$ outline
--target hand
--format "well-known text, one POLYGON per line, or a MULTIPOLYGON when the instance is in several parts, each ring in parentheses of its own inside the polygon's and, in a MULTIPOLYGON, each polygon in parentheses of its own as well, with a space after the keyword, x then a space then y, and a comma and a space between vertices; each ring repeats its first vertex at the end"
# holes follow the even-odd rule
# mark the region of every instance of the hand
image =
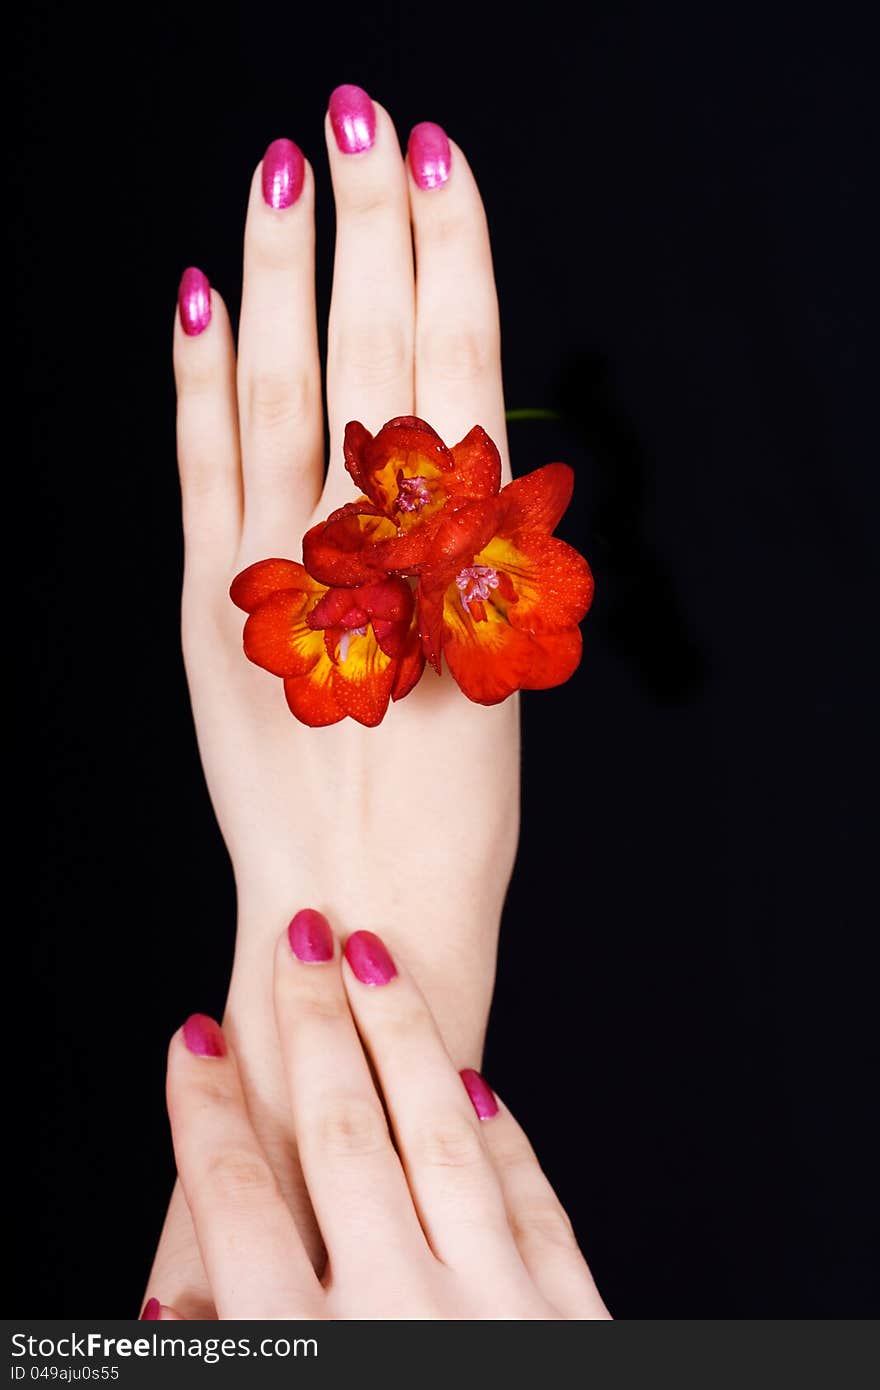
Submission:
MULTIPOLYGON (((392 708, 381 728, 366 730, 350 721, 325 729, 304 728, 289 715, 278 680, 248 663, 242 652, 243 615, 228 600, 229 581, 245 566, 268 555, 299 559, 303 532, 356 492, 342 464, 342 429, 353 418, 375 431, 393 416, 417 412, 453 444, 479 421, 506 455, 497 307, 485 217, 471 170, 455 144, 445 158, 446 181, 425 188, 425 148, 416 143, 407 169, 389 115, 355 88, 332 102, 336 126, 367 132, 375 121, 373 145, 354 154, 340 148, 328 116, 326 131, 337 213, 337 243, 328 339, 326 396, 330 460, 326 479, 313 263, 314 187, 311 168, 287 148, 287 187, 300 195, 284 209, 267 205, 262 189, 284 183, 285 165, 267 156, 252 181, 245 237, 244 276, 237 361, 225 305, 216 291, 184 294, 174 340, 179 452, 186 551, 182 635, 197 734, 210 794, 235 872, 239 910, 236 957, 225 1022, 247 1081, 255 1124, 316 1259, 320 1252, 288 1131, 284 1084, 273 1036, 265 933, 280 931, 292 903, 306 901, 331 912, 350 931, 382 921, 392 946, 405 947, 414 975, 428 994, 445 1040, 460 1063, 479 1061, 492 987, 498 926, 518 835, 518 714, 516 697, 490 709, 472 705, 449 679, 427 672, 414 694, 392 708)), ((152 1277, 188 1307, 184 1286, 205 1292, 191 1226, 176 1193, 152 1277)))
MULTIPOLYGON (((518 1124, 475 1071, 459 1078, 428 1007, 412 978, 373 933, 349 935, 342 960, 325 919, 304 912, 276 944, 274 969, 275 1020, 303 1171, 328 1254, 327 1270, 319 1278, 250 1121, 240 1070, 216 1022, 194 1015, 172 1039, 168 1062, 167 1096, 177 1164, 220 1319, 592 1319, 609 1317, 561 1207, 518 1124)), ((179 1316, 151 1300, 146 1316, 179 1316)))

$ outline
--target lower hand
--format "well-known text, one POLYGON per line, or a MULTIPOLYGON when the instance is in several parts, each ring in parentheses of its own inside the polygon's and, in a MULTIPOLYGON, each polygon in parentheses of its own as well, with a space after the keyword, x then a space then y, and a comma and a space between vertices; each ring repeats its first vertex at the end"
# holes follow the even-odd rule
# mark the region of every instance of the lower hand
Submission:
MULTIPOLYGON (((194 1223, 218 1316, 227 1319, 601 1319, 609 1316, 575 1240, 571 1226, 519 1125, 476 1072, 457 1073, 424 998, 398 958, 371 932, 353 933, 342 955, 324 918, 300 913, 274 950, 274 999, 278 1041, 303 1173, 329 1259, 317 1273, 249 1117, 239 1066, 218 1025, 200 1014, 190 1019, 170 1042, 167 1094, 178 1172, 194 1223)), ((173 1318, 180 1314, 153 1299, 145 1316, 173 1318)))

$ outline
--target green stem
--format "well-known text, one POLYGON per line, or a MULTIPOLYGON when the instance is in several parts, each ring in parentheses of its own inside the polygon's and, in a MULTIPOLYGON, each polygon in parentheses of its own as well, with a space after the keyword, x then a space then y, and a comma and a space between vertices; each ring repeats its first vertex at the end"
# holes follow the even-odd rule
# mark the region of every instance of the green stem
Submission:
POLYGON ((554 410, 543 408, 524 408, 520 409, 507 410, 505 413, 507 422, 522 420, 558 420, 562 418, 561 414, 554 410))

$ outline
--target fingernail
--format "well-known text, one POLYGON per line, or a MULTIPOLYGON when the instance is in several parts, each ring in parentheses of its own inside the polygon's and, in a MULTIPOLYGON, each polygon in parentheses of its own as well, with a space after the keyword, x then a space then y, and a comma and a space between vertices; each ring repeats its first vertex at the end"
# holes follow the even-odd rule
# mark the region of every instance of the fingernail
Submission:
POLYGON ((189 1051, 197 1056, 214 1057, 223 1057, 227 1050, 221 1027, 211 1018, 203 1014, 193 1014, 188 1018, 183 1026, 184 1041, 189 1051))
POLYGON ((279 210, 287 208, 296 202, 301 193, 304 181, 305 163, 303 154, 297 145, 289 139, 281 138, 271 142, 264 154, 262 164, 262 191, 264 200, 269 207, 279 210))
POLYGON ((499 1108, 493 1092, 480 1073, 473 1069, 464 1069, 459 1073, 478 1117, 482 1120, 491 1119, 499 1113, 499 1108))
POLYGON ((422 122, 414 127, 410 134, 408 146, 408 159, 413 177, 419 188, 426 190, 438 187, 446 183, 450 175, 451 155, 449 143, 445 133, 439 125, 431 122, 422 122))
POLYGON ((357 979, 367 985, 373 986, 387 984, 398 974, 392 958, 380 938, 370 931, 357 931, 347 938, 344 950, 345 956, 357 979))
POLYGON ((178 300, 180 319, 184 332, 189 336, 197 336, 207 328, 211 320, 211 298, 209 281, 202 271, 194 267, 189 267, 183 272, 178 291, 178 300))
POLYGON ((294 916, 288 927, 288 937, 291 950, 300 961, 312 963, 332 961, 334 954, 333 934, 327 920, 320 912, 310 909, 303 909, 294 916))
POLYGON ((152 1297, 146 1303, 139 1320, 160 1320, 161 1305, 158 1298, 152 1297))
POLYGON ((374 106, 367 92, 355 85, 345 84, 336 88, 331 95, 329 103, 330 120, 337 146, 342 153, 351 154, 362 152, 371 148, 375 139, 376 122, 374 106))

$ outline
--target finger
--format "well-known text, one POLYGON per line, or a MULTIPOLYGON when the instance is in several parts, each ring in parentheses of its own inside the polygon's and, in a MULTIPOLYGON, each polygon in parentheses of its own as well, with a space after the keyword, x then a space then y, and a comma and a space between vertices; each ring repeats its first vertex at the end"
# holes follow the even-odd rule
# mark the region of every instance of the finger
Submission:
POLYGON ((162 1305, 157 1298, 153 1297, 147 1300, 140 1316, 140 1320, 186 1320, 176 1310, 166 1305, 162 1305))
POLYGON ((510 1224, 522 1258, 540 1293, 567 1319, 602 1319, 610 1317, 577 1243, 571 1223, 542 1169, 524 1132, 477 1072, 468 1069, 460 1074, 477 1113, 488 1122, 483 1127, 484 1139, 499 1178, 510 1224))
POLYGON ((243 286, 239 339, 238 387, 245 499, 245 547, 264 554, 267 546, 288 555, 311 515, 323 482, 323 426, 314 285, 314 182, 312 172, 298 147, 289 140, 276 140, 269 147, 252 180, 245 234, 243 286))
POLYGON ((229 570, 239 544, 242 508, 233 342, 226 306, 201 271, 192 266, 183 273, 178 293, 178 309, 175 319, 173 359, 177 394, 177 441, 188 571, 205 572, 210 581, 229 570))
POLYGON ((168 1060, 167 1099, 178 1171, 192 1217, 219 1318, 286 1318, 315 1316, 319 1306, 319 1284, 273 1172, 256 1139, 246 1109, 237 1067, 217 1023, 203 1015, 193 1015, 171 1041, 168 1060))
POLYGON ((355 1019, 378 1076, 411 1192, 428 1240, 438 1258, 462 1272, 494 1272, 502 1260, 516 1255, 498 1182, 481 1136, 479 1123, 423 998, 412 980, 398 968, 380 938, 370 932, 358 931, 346 940, 343 979, 355 1019))
POLYGON ((406 175, 396 133, 388 113, 359 88, 346 86, 334 91, 325 125, 337 215, 336 249, 328 337, 327 391, 331 449, 327 499, 332 506, 351 497, 351 482, 344 476, 342 461, 342 440, 345 423, 357 419, 375 433, 388 419, 413 412, 414 272, 406 175))
POLYGON ((148 1282, 148 1289, 160 1292, 166 1303, 172 1303, 187 1319, 212 1320, 217 1316, 188 1206, 178 1179, 174 1187, 148 1282))
POLYGON ((415 413, 430 422, 450 445, 458 441, 477 423, 482 424, 501 451, 506 481, 509 476, 501 367, 499 315, 487 221, 475 179, 459 147, 449 142, 440 126, 422 122, 410 134, 407 158, 417 274, 415 372, 415 413))
POLYGON ((382 1268, 391 1283, 412 1275, 415 1262, 428 1254, 398 1157, 392 1145, 384 1113, 349 1009, 330 926, 321 914, 307 909, 296 914, 277 946, 275 961, 275 1011, 294 1118, 298 1151, 312 1202, 328 1252, 334 1279, 351 1277, 358 1289, 367 1289, 382 1268))

